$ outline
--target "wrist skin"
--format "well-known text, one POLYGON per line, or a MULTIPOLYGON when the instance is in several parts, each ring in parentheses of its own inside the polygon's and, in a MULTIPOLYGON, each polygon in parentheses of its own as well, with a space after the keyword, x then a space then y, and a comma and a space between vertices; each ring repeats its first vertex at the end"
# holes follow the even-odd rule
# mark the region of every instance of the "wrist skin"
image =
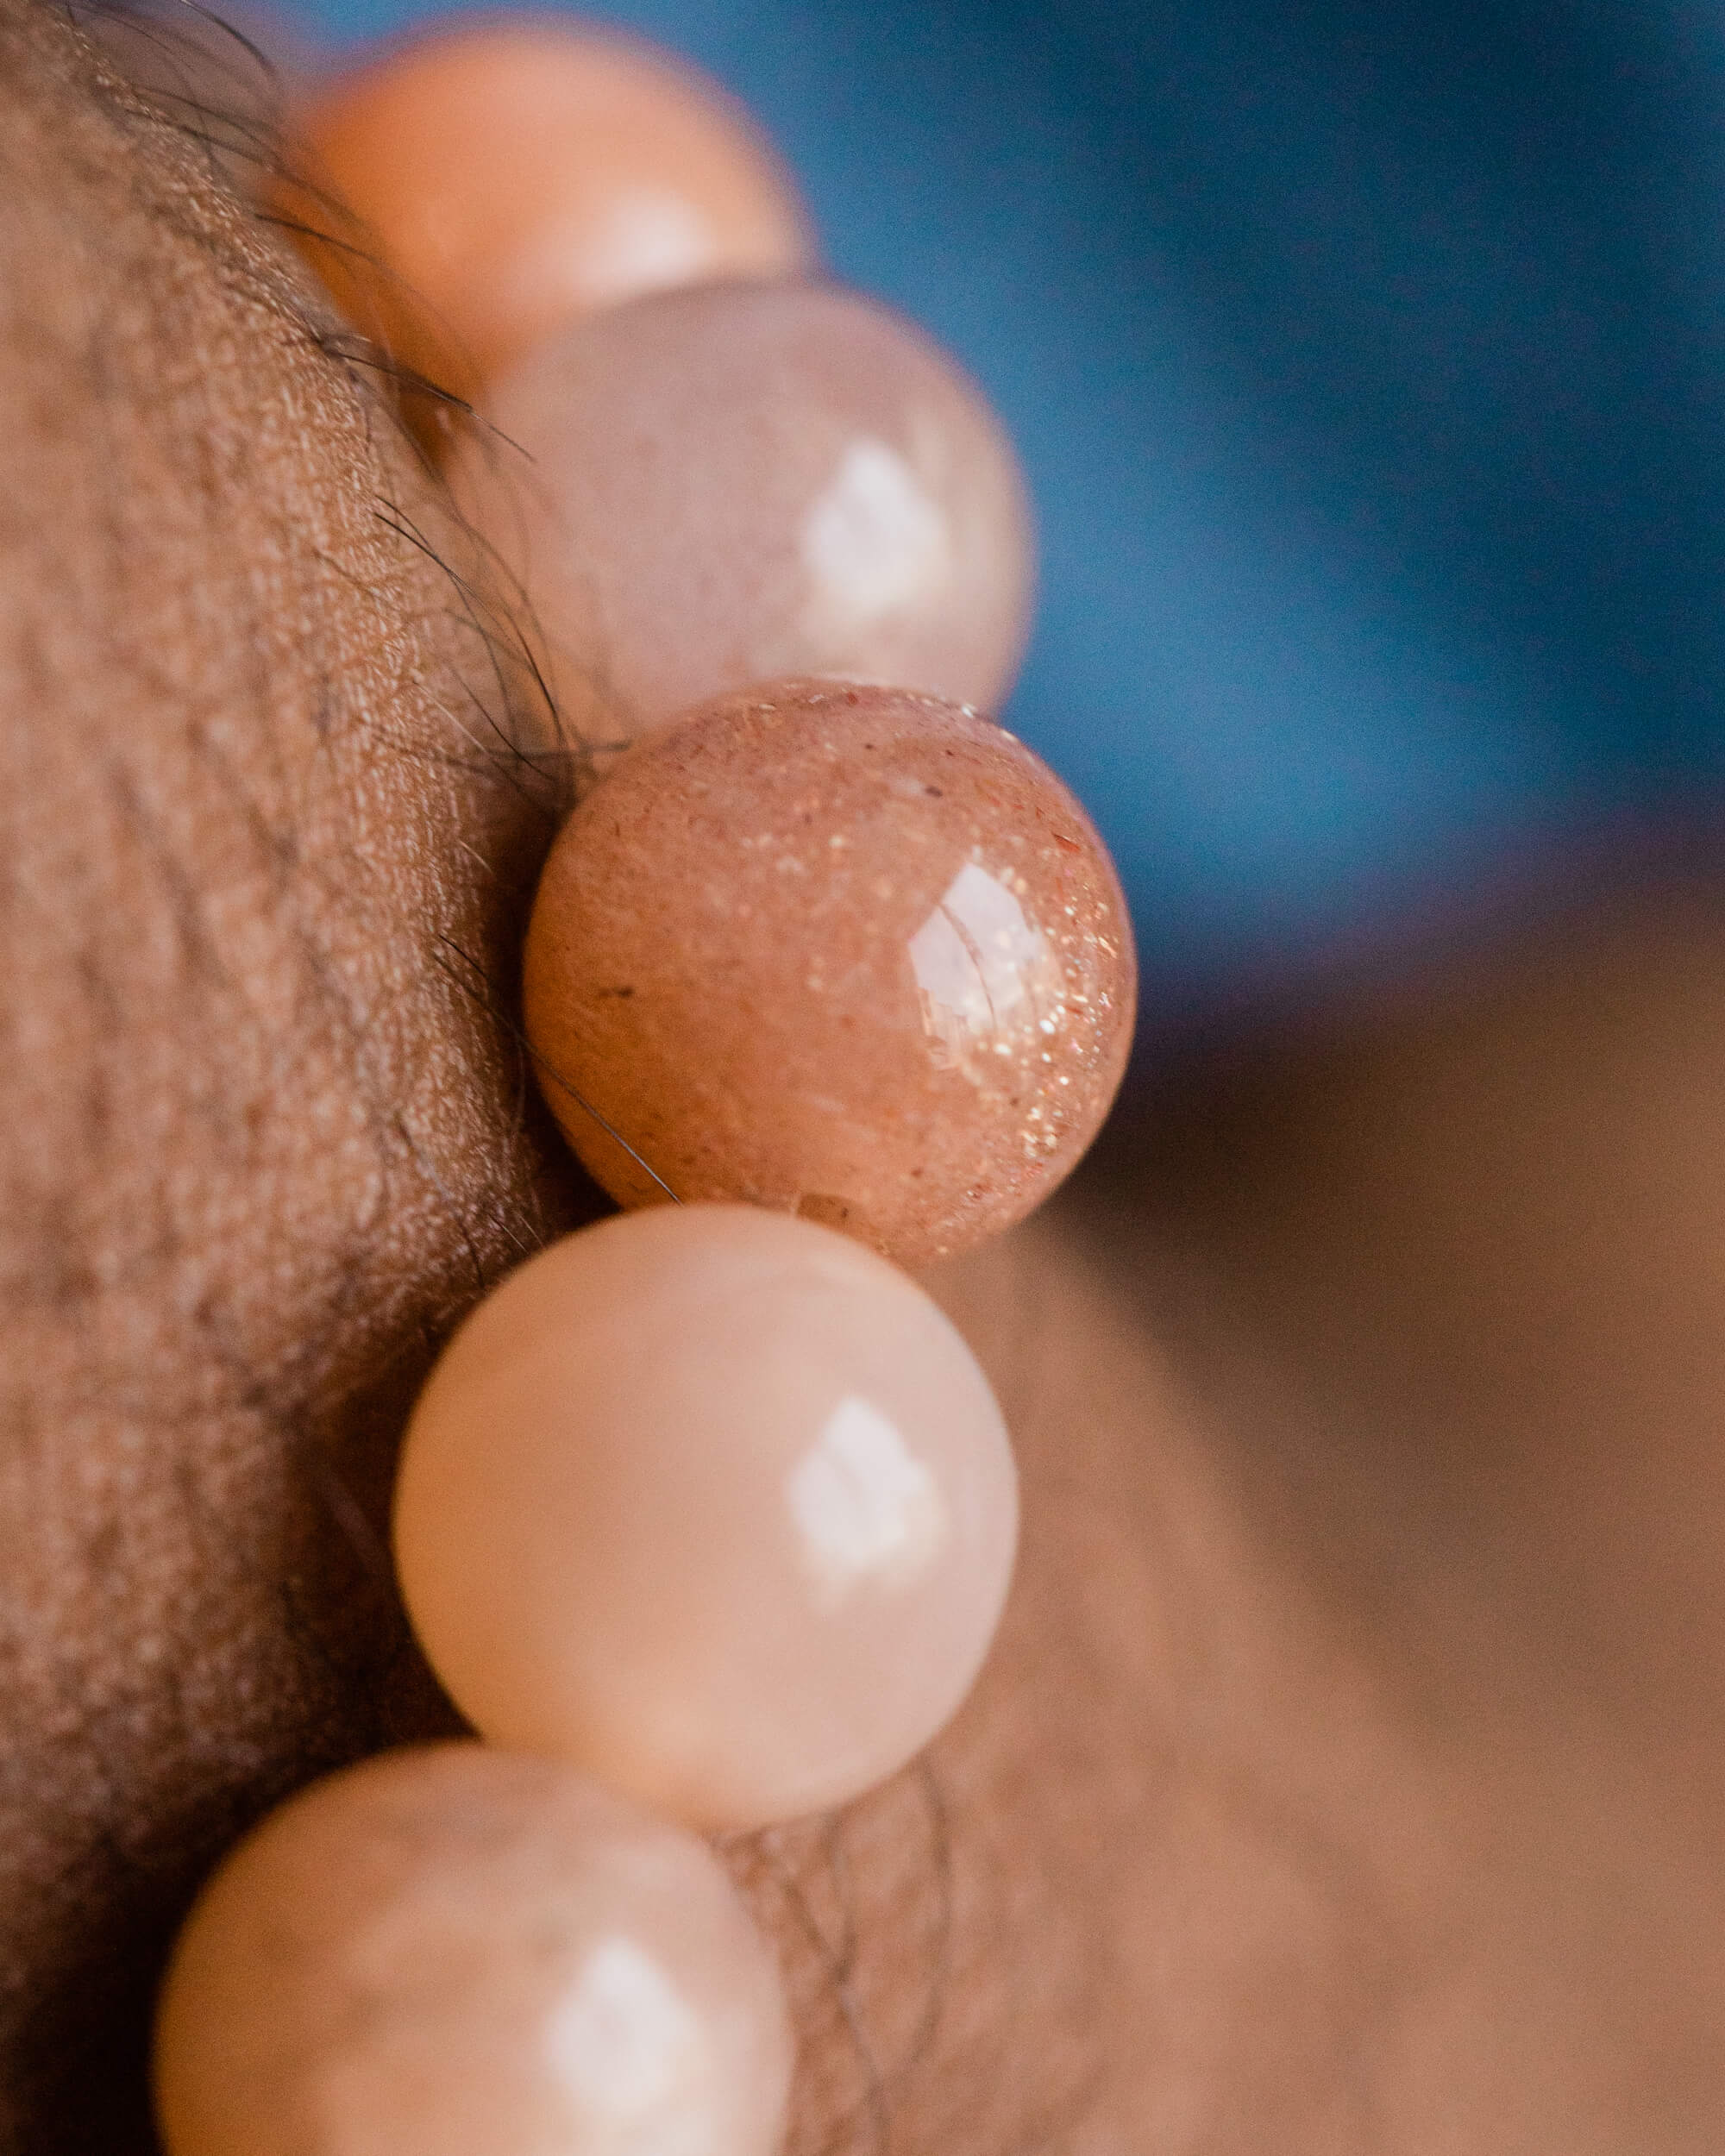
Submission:
MULTIPOLYGON (((1175 2153, 1703 2150, 1717 2145, 1721 1619, 1716 1261, 1725 933, 1715 900, 1668 893, 1310 1032, 1158 1100, 1147 1138, 1117 1142, 1047 1217, 933 1282, 991 1368, 1023 1455, 1026 1532, 1019 1590, 978 1694, 929 1758, 844 1818, 735 1842, 726 1852, 783 1956, 803 2045, 792 2151, 1175 2153)), ((0 380, 11 423, 0 507, 0 2152, 142 2152, 147 2001, 166 1940, 203 1872, 259 1810, 325 1767, 452 1725, 401 1626, 380 1539, 394 1442, 436 1345, 489 1282, 593 1207, 533 1100, 508 1021, 527 893, 555 823, 561 776, 505 614, 367 372, 193 138, 126 88, 44 0, 0 0, 0 380)))

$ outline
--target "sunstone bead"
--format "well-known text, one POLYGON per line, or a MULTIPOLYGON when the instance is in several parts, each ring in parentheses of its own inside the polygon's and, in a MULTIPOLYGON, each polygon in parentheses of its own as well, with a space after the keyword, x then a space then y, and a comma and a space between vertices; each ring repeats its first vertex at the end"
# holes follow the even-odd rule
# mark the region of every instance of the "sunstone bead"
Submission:
POLYGON ((451 470, 458 498, 524 586, 548 646, 560 698, 577 727, 608 737, 637 736, 707 696, 771 677, 815 672, 912 686, 994 711, 1014 678, 1028 626, 1033 556, 1026 496, 1009 445, 979 392, 928 339, 888 310, 833 285, 786 282, 706 287, 640 301, 545 342, 493 389, 483 406, 504 441, 470 437, 451 470))
POLYGON ((748 1828, 844 1803, 896 1771, 942 1727, 966 1695, 991 1640, 1008 1585, 1017 1528, 1016 1474, 997 1406, 975 1359, 944 1314, 913 1281, 850 1240, 809 1224, 743 1207, 687 1206, 617 1216, 557 1244, 517 1271, 471 1315, 440 1360, 411 1420, 398 1475, 393 1525, 398 1569, 410 1616, 430 1663, 476 1728, 497 1744, 557 1756, 657 1810, 706 1828, 748 1828))
POLYGON ((540 15, 441 28, 318 88, 290 113, 289 156, 307 183, 278 190, 314 264, 357 324, 446 387, 470 396, 546 335, 572 319, 653 291, 721 277, 783 275, 813 263, 812 234, 787 176, 746 116, 724 92, 679 61, 633 40, 540 15))
POLYGON ((273 1814, 229 1855, 194 1907, 172 1956, 160 2008, 155 2058, 156 2103, 167 2156, 773 2156, 781 2135, 792 2059, 787 2015, 774 1960, 709 1850, 693 1837, 641 1813, 554 1763, 458 1744, 386 1756, 319 1783, 273 1814))
POLYGON ((1097 1129, 1120 1080, 1132 1034, 1134 954, 1121 892, 1105 849, 1072 795, 1020 742, 969 712, 909 692, 802 680, 722 699, 630 753, 574 812, 546 862, 526 943, 526 1026, 545 1097, 589 1171, 625 1206, 704 1198, 740 1200, 835 1225, 911 1268, 962 1250, 1020 1219, 1072 1169, 1097 1129))

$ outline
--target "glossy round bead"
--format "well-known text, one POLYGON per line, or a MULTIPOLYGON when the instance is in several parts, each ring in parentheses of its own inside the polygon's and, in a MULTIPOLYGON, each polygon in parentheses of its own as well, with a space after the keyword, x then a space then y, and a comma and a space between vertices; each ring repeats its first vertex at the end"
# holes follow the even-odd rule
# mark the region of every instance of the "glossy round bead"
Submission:
POLYGON ((157 2108, 167 2156, 773 2156, 785 2112, 792 2049, 776 1966, 714 1858, 696 1839, 637 1812, 555 1764, 456 1745, 386 1756, 325 1781, 279 1809, 233 1852, 196 1904, 173 1953, 159 2012, 155 2065, 157 2108))
POLYGON ((655 1808, 707 1828, 750 1827, 844 1802, 896 1771, 945 1723, 968 1690, 995 1630, 1016 1539, 1016 1476, 988 1382, 949 1320, 913 1282, 849 1240, 810 1225, 740 1207, 687 1207, 616 1217, 559 1243, 515 1273, 457 1332, 414 1412, 399 1470, 395 1514, 396 1558, 407 1608, 428 1657, 462 1711, 493 1742, 557 1755, 655 1808))
MULTIPOLYGON (((815 257, 810 230, 786 173, 744 114, 718 87, 670 58, 634 41, 541 16, 441 28, 326 86, 293 116, 292 136, 308 179, 355 215, 359 229, 336 237, 372 241, 391 277, 380 278, 347 248, 307 242, 314 263, 352 316, 409 364, 467 396, 564 322, 653 291, 719 278, 781 275, 809 266, 815 257)), ((289 207, 318 230, 333 230, 326 207, 294 188, 289 207)))
POLYGON ((626 756, 574 813, 547 861, 529 931, 524 983, 527 1028, 545 1096, 589 1171, 626 1206, 681 1199, 736 1199, 836 1224, 913 1269, 972 1244, 1024 1216, 1077 1163, 1112 1101, 1131 1045, 1135 966, 1124 900, 1101 841, 1071 795, 1022 743, 975 716, 911 693, 804 681, 722 699, 626 756))
POLYGON ((775 676, 815 672, 915 686, 994 711, 1011 687, 1026 636, 1033 572, 1028 510, 1011 448, 978 392, 929 341, 892 312, 831 285, 787 283, 712 287, 643 300, 546 343, 493 389, 484 411, 531 466, 478 437, 467 442, 451 473, 462 504, 520 577, 552 652, 556 685, 575 724, 605 737, 638 734, 710 695, 775 676))

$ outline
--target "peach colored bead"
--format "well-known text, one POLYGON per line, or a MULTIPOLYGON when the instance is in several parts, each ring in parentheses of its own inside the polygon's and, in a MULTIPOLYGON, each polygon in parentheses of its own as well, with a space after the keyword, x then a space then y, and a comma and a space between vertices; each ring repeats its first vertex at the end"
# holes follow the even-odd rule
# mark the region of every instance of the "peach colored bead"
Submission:
POLYGON ((1021 743, 972 714, 906 692, 800 681, 723 699, 627 755, 574 813, 546 863, 526 943, 526 1025, 546 1097, 585 1165, 623 1205, 731 1198, 828 1221, 913 1268, 969 1246, 1019 1219, 1075 1166, 1102 1119, 1122 1075, 1133 1028, 1135 965, 1125 905, 1107 852, 1077 802, 1021 743))
POLYGON ((778 1974, 771 1957, 712 1855, 696 1839, 639 1813, 553 1763, 454 1745, 386 1756, 318 1784, 278 1811, 229 1856, 195 1906, 174 1951, 160 2008, 155 2059, 157 2111, 168 2156, 773 2156, 787 2095, 792 2048, 778 1974))
POLYGON ((747 116, 726 95, 685 66, 631 39, 541 16, 441 28, 326 86, 293 116, 292 134, 306 176, 358 218, 357 234, 331 226, 327 207, 292 189, 288 206, 313 226, 373 244, 392 276, 380 279, 348 250, 311 242, 307 251, 350 315, 409 364, 467 396, 562 323, 649 291, 718 278, 787 274, 813 262, 812 233, 787 175, 747 116))
POLYGON ((519 1269, 469 1318, 440 1362, 412 1417, 398 1479, 394 1539, 402 1589, 424 1651, 460 1708, 494 1742, 556 1755, 655 1808, 709 1829, 751 1827, 844 1802, 900 1769, 945 1722, 968 1690, 993 1636, 1008 1583, 1017 1532, 1016 1472, 988 1382, 950 1321, 914 1283, 850 1240, 811 1225, 741 1207, 668 1208, 616 1217, 565 1239, 519 1269))
POLYGON ((608 738, 637 734, 718 693, 779 675, 826 674, 919 687, 987 710, 996 709, 1014 680, 1027 630, 1033 572, 1028 506, 1009 444, 975 387, 923 335, 888 310, 839 287, 788 282, 662 294, 587 323, 534 351, 486 399, 485 414, 533 463, 475 436, 451 467, 458 497, 524 584, 550 650, 555 683, 575 725, 608 738))

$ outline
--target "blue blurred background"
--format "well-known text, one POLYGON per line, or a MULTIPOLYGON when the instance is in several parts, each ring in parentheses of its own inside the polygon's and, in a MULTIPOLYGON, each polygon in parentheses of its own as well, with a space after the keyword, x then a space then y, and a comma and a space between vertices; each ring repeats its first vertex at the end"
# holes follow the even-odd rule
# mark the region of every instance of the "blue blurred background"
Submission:
MULTIPOLYGON (((895 300, 945 339, 986 385, 1019 441, 1039 509, 1045 578, 1036 646, 1008 720, 1076 785, 1113 845, 1135 905, 1151 1023, 1176 1024, 1335 964, 1413 945, 1437 921, 1596 836, 1711 799, 1725 755, 1725 10, 1690 4, 1412 6, 1186 0, 635 0, 596 12, 682 49, 755 108, 800 173, 837 273, 895 300)), ((298 19, 336 43, 373 37, 427 12, 411 0, 317 0, 298 19)))

